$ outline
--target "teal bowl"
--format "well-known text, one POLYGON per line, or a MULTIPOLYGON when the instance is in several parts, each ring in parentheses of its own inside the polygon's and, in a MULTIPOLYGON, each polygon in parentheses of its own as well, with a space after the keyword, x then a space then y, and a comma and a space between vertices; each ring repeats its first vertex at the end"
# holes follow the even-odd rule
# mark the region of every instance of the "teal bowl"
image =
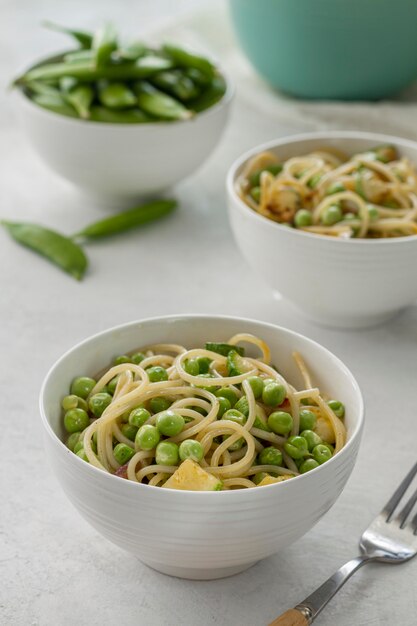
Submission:
POLYGON ((235 30, 243 50, 260 75, 277 88, 297 97, 320 99, 362 100, 375 100, 391 96, 411 83, 417 76, 417 0, 230 0, 230 8, 235 30))

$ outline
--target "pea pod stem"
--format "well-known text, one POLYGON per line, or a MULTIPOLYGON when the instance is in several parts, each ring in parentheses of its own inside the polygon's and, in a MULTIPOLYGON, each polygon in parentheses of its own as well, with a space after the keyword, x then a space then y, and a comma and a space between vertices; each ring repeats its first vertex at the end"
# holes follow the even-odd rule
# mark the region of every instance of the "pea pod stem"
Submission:
POLYGON ((159 200, 142 205, 129 210, 88 225, 83 229, 72 236, 73 240, 84 239, 96 239, 105 237, 120 233, 143 225, 152 221, 163 217, 169 214, 176 208, 177 204, 176 200, 159 200))
POLYGON ((42 22, 42 25, 50 30, 66 34, 70 36, 77 41, 83 49, 90 49, 93 41, 93 36, 91 33, 84 31, 67 28, 52 22, 46 20, 42 22))

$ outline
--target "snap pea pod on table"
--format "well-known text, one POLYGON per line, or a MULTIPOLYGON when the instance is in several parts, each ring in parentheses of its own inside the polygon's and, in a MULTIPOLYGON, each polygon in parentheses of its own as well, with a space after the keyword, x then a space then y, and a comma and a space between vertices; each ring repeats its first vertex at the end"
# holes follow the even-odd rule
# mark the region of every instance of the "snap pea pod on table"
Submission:
POLYGON ((51 262, 78 280, 82 279, 88 266, 88 260, 86 254, 76 240, 99 239, 123 232, 138 227, 167 215, 173 211, 177 205, 176 200, 161 200, 148 203, 88 225, 74 235, 69 237, 50 229, 37 224, 29 223, 18 223, 5 220, 0 222, 14 239, 20 244, 33 250, 43 256, 51 262))
POLYGON ((222 98, 226 91, 226 81, 212 62, 204 57, 172 44, 152 48, 139 41, 120 43, 114 27, 108 24, 98 29, 94 34, 47 23, 48 27, 70 36, 79 44, 79 48, 54 57, 31 68, 14 81, 34 103, 56 113, 85 120, 112 123, 172 122, 178 120, 186 120, 212 106, 222 98))

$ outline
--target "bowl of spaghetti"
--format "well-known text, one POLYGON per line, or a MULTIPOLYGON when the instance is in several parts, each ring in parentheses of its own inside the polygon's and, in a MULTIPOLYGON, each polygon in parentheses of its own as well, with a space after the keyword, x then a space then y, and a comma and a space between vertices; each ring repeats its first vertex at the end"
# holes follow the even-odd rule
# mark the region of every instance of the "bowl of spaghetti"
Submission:
POLYGON ((144 320, 113 328, 83 341, 61 357, 47 375, 41 392, 40 405, 46 450, 53 469, 68 498, 87 521, 106 538, 162 573, 193 579, 214 579, 234 574, 285 547, 306 533, 337 500, 354 466, 363 426, 363 400, 355 379, 341 361, 322 346, 294 332, 262 322, 231 317, 182 315, 144 320))
POLYGON ((248 261, 274 289, 311 319, 323 325, 350 328, 361 328, 384 322, 417 299, 417 284, 414 277, 414 268, 417 261, 417 143, 408 140, 372 133, 349 131, 328 131, 293 136, 263 144, 246 153, 231 166, 227 181, 230 220, 237 243, 248 261))

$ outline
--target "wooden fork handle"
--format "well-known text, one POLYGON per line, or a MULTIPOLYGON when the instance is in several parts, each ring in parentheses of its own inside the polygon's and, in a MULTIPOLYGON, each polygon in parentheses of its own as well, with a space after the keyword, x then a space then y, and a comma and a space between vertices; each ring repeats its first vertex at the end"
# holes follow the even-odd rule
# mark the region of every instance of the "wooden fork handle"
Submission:
POLYGON ((295 609, 290 609, 270 623, 269 626, 308 626, 309 622, 305 616, 299 610, 295 609))

